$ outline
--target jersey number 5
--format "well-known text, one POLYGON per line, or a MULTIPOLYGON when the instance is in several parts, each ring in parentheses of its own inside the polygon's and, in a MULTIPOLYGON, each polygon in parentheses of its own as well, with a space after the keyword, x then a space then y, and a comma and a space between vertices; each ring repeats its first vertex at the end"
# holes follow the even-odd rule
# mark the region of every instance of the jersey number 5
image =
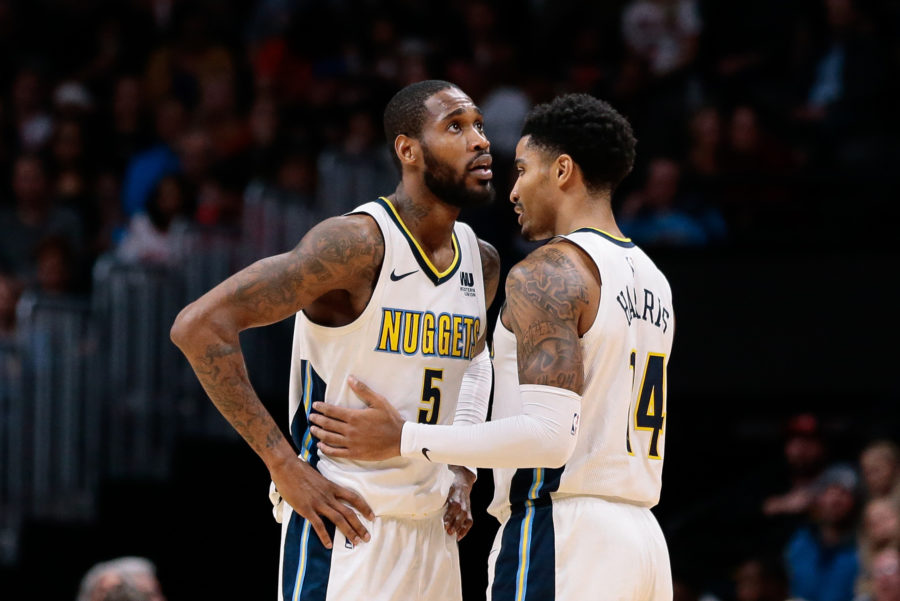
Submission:
MULTIPOLYGON (((637 404, 634 411, 634 431, 651 431, 648 455, 650 459, 662 459, 658 447, 659 437, 664 425, 665 415, 665 395, 664 390, 665 364, 664 355, 648 353, 643 375, 637 397, 637 404)), ((632 431, 630 422, 626 432, 626 448, 628 453, 633 455, 630 431, 632 431)), ((630 366, 633 371, 636 366, 636 354, 633 350, 630 356, 630 366)), ((629 423, 631 415, 629 410, 629 423)))
POLYGON ((435 424, 438 422, 440 408, 441 392, 439 388, 435 385, 435 381, 441 381, 443 377, 443 369, 424 369, 422 396, 422 402, 418 414, 418 423, 435 424))

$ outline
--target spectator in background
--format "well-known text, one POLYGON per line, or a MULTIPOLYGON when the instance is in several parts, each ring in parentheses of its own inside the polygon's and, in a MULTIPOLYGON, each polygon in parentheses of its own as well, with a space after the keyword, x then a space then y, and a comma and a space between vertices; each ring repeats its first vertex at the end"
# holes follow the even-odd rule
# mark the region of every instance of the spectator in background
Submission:
POLYGON ((130 218, 143 209, 149 195, 163 176, 179 171, 181 167, 178 151, 178 144, 187 122, 187 112, 183 103, 174 97, 167 97, 157 104, 155 110, 155 123, 156 141, 155 145, 133 156, 125 169, 122 187, 122 204, 125 218, 130 218))
POLYGON ((88 146, 85 122, 73 117, 65 117, 57 120, 51 142, 49 146, 52 168, 55 178, 55 189, 52 194, 59 205, 68 209, 77 214, 84 229, 85 239, 92 240, 96 235, 99 222, 98 210, 93 192, 95 175, 93 164, 94 154, 88 146))
MULTIPOLYGON (((760 114, 756 108, 748 104, 739 104, 732 109, 727 126, 726 143, 721 161, 722 183, 720 190, 722 205, 729 223, 738 234, 746 236, 760 236, 760 226, 770 214, 779 214, 786 222, 794 200, 789 187, 785 184, 787 177, 798 164, 788 146, 781 140, 771 134, 768 128, 763 125, 760 114)), ((799 218, 793 216, 793 223, 800 223, 799 218)))
POLYGON ((83 293, 86 280, 79 270, 80 266, 69 240, 62 236, 56 235, 51 235, 39 242, 35 251, 36 278, 32 287, 24 293, 29 295, 33 294, 45 298, 60 298, 74 294, 83 293))
POLYGON ((50 139, 53 129, 53 120, 48 108, 47 83, 40 69, 35 65, 23 65, 17 72, 13 81, 11 98, 12 104, 12 116, 17 136, 18 148, 30 153, 40 151, 50 139))
POLYGON ((124 170, 134 155, 150 146, 153 142, 149 125, 141 78, 132 74, 123 74, 116 79, 108 106, 109 116, 102 124, 100 135, 102 142, 97 149, 103 161, 116 167, 120 172, 124 170))
POLYGON ((389 194, 394 186, 394 172, 386 146, 370 112, 361 107, 351 113, 347 121, 347 128, 338 145, 329 146, 322 150, 317 160, 318 203, 329 216, 340 215, 373 199, 372 194, 389 194))
POLYGON ((889 52, 882 43, 882 36, 876 34, 878 25, 869 19, 861 3, 854 0, 821 0, 821 6, 825 16, 826 28, 823 42, 813 54, 813 58, 801 72, 798 78, 804 84, 798 105, 793 114, 794 121, 806 129, 808 147, 823 170, 834 167, 857 168, 885 164, 881 159, 884 125, 896 98, 890 91, 889 52))
POLYGON ((650 247, 699 247, 722 241, 725 236, 725 222, 715 209, 700 204, 699 199, 688 199, 681 187, 681 168, 677 161, 663 156, 650 160, 647 176, 643 187, 633 192, 625 199, 620 212, 621 218, 620 225, 623 231, 640 245, 650 247))
POLYGON ((873 559, 872 566, 873 581, 871 596, 863 597, 863 601, 900 601, 900 550, 896 545, 881 550, 873 559))
POLYGON ((282 115, 277 101, 271 93, 261 93, 256 96, 248 114, 247 125, 249 136, 249 143, 244 152, 244 161, 247 165, 249 179, 271 179, 274 175, 275 165, 280 159, 284 150, 282 142, 282 115))
POLYGON ((116 257, 125 262, 169 266, 175 265, 182 257, 180 253, 182 238, 187 231, 189 222, 186 213, 188 188, 182 176, 173 174, 162 177, 144 210, 131 218, 127 232, 116 250, 116 257))
POLYGON ((694 65, 696 59, 702 27, 697 0, 630 0, 622 10, 621 31, 625 54, 621 66, 623 75, 628 73, 637 94, 637 107, 630 102, 623 105, 627 114, 642 132, 640 138, 644 156, 673 155, 680 140, 681 126, 696 104, 698 97, 694 65))
POLYGON ((247 148, 251 140, 246 121, 238 113, 238 103, 235 77, 230 71, 224 70, 205 75, 199 82, 199 101, 194 113, 197 124, 208 133, 211 143, 211 149, 215 159, 221 161, 236 157, 247 148))
POLYGON ((793 417, 788 421, 784 449, 784 456, 787 473, 787 490, 770 496, 765 499, 762 509, 764 515, 770 517, 785 516, 792 518, 804 516, 810 508, 816 493, 817 480, 823 471, 826 460, 826 446, 817 418, 810 414, 801 414, 793 417))
POLYGON ((74 257, 80 260, 84 235, 81 223, 77 215, 69 209, 58 207, 51 195, 52 186, 48 180, 47 171, 44 161, 37 155, 26 154, 18 157, 13 166, 12 186, 15 203, 14 207, 0 211, 0 266, 4 266, 26 282, 32 281, 36 273, 34 255, 40 241, 52 235, 58 235, 67 239, 74 257))
POLYGON ((796 530, 788 542, 785 551, 791 594, 806 601, 852 601, 859 571, 859 559, 855 534, 859 497, 859 480, 856 472, 850 465, 836 464, 827 468, 816 481, 813 500, 809 514, 810 522, 796 530))
POLYGON ((874 569, 873 562, 878 553, 886 548, 900 546, 900 504, 890 497, 879 497, 868 500, 863 509, 859 539, 860 571, 857 586, 857 590, 860 595, 871 595, 873 591, 874 577, 874 569))
POLYGON ((16 328, 16 308, 21 291, 21 284, 14 278, 10 275, 0 271, 0 341, 7 340, 11 340, 14 336, 16 328))
POLYGON ((684 68, 693 62, 696 56, 700 33, 702 28, 697 0, 630 0, 624 9, 622 15, 622 35, 627 49, 649 65, 651 73, 657 77, 663 77, 684 68))
POLYGON ((94 226, 94 236, 89 242, 89 254, 92 263, 101 255, 111 250, 120 243, 128 224, 123 215, 121 200, 121 171, 110 165, 100 165, 98 169, 93 192, 95 205, 97 209, 97 222, 94 226))
POLYGON ((768 557, 754 557, 741 562, 733 573, 734 601, 786 601, 788 597, 788 578, 783 562, 779 559, 768 557))
POLYGON ((243 195, 246 184, 240 172, 231 171, 227 165, 220 165, 214 169, 200 182, 197 193, 197 207, 194 213, 194 221, 198 225, 210 228, 215 228, 229 235, 237 235, 240 231, 243 208, 243 195))
POLYGON ((860 463, 865 491, 868 497, 872 499, 886 497, 891 497, 895 502, 900 502, 900 447, 892 441, 883 439, 870 442, 865 446, 860 455, 860 463))
POLYGON ((174 32, 171 40, 156 48, 148 58, 145 76, 145 82, 149 100, 154 103, 168 97, 176 97, 186 106, 193 107, 200 99, 202 81, 208 77, 234 73, 234 60, 227 47, 213 39, 207 11, 201 2, 189 1, 175 3, 172 12, 172 24, 174 32))
POLYGON ((124 556, 95 564, 82 577, 76 601, 166 601, 156 570, 155 564, 145 557, 124 556))
POLYGON ((714 180, 721 175, 723 146, 722 125, 721 114, 716 106, 710 105, 701 108, 694 112, 688 124, 688 146, 685 167, 686 176, 693 186, 705 192, 712 193, 710 182, 714 180))
POLYGON ((193 209, 193 196, 215 168, 227 171, 236 177, 242 177, 241 170, 235 169, 224 163, 215 161, 213 141, 208 131, 200 126, 193 126, 180 133, 176 147, 180 172, 184 177, 186 182, 194 191, 189 199, 190 203, 189 211, 193 209))

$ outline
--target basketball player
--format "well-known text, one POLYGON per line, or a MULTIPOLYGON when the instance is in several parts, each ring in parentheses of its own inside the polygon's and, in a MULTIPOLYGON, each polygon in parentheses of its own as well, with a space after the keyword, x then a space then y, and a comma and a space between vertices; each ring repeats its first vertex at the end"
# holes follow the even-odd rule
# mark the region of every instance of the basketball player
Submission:
POLYGON ((394 193, 312 227, 293 251, 259 261, 228 279, 184 309, 173 326, 172 338, 186 355, 212 401, 264 461, 285 504, 283 515, 279 599, 310 600, 361 599, 458 601, 462 598, 456 540, 472 525, 467 499, 474 479, 473 471, 409 458, 364 462, 321 457, 307 425, 313 401, 362 407, 347 387, 348 374, 356 373, 391 393, 403 418, 433 425, 485 418, 492 369, 485 343, 486 310, 496 293, 500 260, 492 246, 477 239, 470 227, 455 220, 463 207, 489 202, 494 195, 489 147, 481 112, 461 89, 447 82, 430 80, 406 86, 389 101, 384 114, 385 131, 402 178, 394 193), (250 387, 237 336, 241 330, 278 321, 296 314, 290 386, 290 430, 296 450, 288 442, 250 387))
POLYGON ((405 423, 384 399, 365 384, 366 378, 352 379, 352 387, 371 407, 354 412, 323 404, 312 432, 321 439, 320 450, 333 457, 380 458, 395 456, 495 468, 495 495, 489 510, 502 522, 489 559, 489 600, 506 601, 603 599, 629 601, 671 601, 673 594, 668 552, 661 529, 650 510, 659 500, 665 443, 666 371, 673 340, 674 321, 670 285, 653 261, 618 229, 611 206, 611 194, 633 167, 635 142, 629 122, 603 101, 577 93, 534 108, 528 116, 516 152, 517 179, 511 194, 523 235, 530 240, 551 239, 512 268, 506 282, 506 298, 493 338, 495 383, 492 422, 463 427, 405 423))

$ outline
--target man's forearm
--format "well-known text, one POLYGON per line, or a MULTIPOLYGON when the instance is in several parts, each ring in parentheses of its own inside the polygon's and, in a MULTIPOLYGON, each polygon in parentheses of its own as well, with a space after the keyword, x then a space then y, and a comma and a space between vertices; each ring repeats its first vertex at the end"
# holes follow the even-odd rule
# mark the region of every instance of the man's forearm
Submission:
POLYGON ((213 403, 225 418, 271 469, 275 463, 297 457, 294 450, 252 388, 237 335, 221 334, 202 323, 192 327, 176 321, 172 338, 186 356, 202 386, 213 403))
POLYGON ((548 386, 526 385, 520 387, 524 414, 507 417, 496 421, 472 425, 436 425, 408 423, 403 424, 401 439, 401 455, 410 458, 423 456, 431 461, 486 468, 511 467, 519 468, 536 467, 560 467, 569 459, 577 441, 578 417, 580 413, 580 395, 568 390, 548 386))

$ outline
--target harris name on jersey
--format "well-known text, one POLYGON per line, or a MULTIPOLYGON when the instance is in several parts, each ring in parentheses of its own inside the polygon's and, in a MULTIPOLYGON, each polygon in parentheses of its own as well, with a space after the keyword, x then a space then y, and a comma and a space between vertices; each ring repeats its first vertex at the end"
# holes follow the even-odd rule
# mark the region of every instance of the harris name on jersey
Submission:
POLYGON ((382 307, 382 320, 375 346, 376 351, 409 355, 420 353, 423 355, 468 360, 474 357, 475 351, 481 328, 481 319, 475 316, 443 313, 436 314, 430 311, 416 311, 396 308, 382 307))
POLYGON ((640 294, 633 288, 625 285, 625 289, 620 291, 615 299, 623 310, 630 327, 633 319, 640 319, 661 328, 663 332, 667 331, 672 312, 664 306, 661 298, 650 290, 646 289, 640 294))

